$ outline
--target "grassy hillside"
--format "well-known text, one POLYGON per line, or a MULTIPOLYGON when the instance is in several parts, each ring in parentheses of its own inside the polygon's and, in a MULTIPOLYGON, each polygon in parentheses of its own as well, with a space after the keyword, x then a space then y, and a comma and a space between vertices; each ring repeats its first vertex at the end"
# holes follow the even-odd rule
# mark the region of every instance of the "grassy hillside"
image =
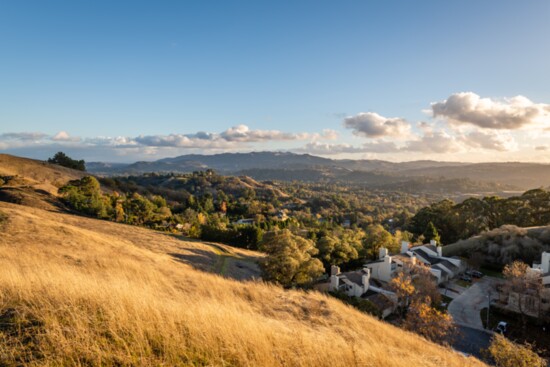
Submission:
MULTIPOLYGON (((240 282, 197 270, 187 264, 197 263, 206 270, 216 266, 217 249, 198 242, 189 242, 149 230, 0 202, 0 211, 8 217, 1 225, 0 260, 0 365, 98 365, 311 366, 458 366, 482 364, 369 317, 321 294, 287 291, 259 282, 240 282)), ((253 257, 253 253, 239 253, 234 256, 253 257)))
POLYGON ((58 189, 69 181, 83 177, 86 173, 41 161, 17 157, 0 153, 0 201, 6 201, 40 208, 48 210, 58 210, 61 205, 57 199, 58 189))
POLYGON ((142 228, 66 214, 54 210, 57 188, 83 173, 35 161, 1 155, 0 160, 0 175, 12 177, 0 189, 3 193, 19 190, 24 199, 19 204, 0 202, 0 366, 346 366, 483 366, 480 362, 428 342, 415 335, 378 321, 320 293, 284 290, 257 280, 259 273, 255 262, 262 254, 221 245, 189 240, 142 228))
POLYGON ((53 195, 57 195, 58 188, 64 185, 67 181, 77 179, 86 175, 86 173, 41 161, 13 156, 5 154, 0 154, 0 177, 7 176, 13 176, 6 184, 6 186, 29 186, 37 190, 42 190, 53 195))

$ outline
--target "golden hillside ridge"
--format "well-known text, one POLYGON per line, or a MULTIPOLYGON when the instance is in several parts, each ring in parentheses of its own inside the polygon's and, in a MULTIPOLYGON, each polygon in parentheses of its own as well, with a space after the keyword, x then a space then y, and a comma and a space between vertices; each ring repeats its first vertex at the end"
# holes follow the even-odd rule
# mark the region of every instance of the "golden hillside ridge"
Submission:
POLYGON ((7 203, 0 203, 0 211, 8 218, 3 221, 0 244, 0 364, 23 364, 44 366, 75 365, 114 366, 119 365, 290 366, 483 366, 480 362, 431 343, 359 312, 336 300, 316 292, 285 291, 278 287, 260 282, 240 282, 197 270, 169 255, 177 249, 181 254, 213 251, 210 246, 196 242, 188 242, 146 229, 58 213, 7 203))
POLYGON ((38 190, 42 190, 52 195, 57 195, 58 188, 64 185, 70 180, 82 178, 87 173, 37 160, 13 156, 6 154, 0 154, 0 176, 17 176, 16 185, 21 186, 26 185, 38 190))

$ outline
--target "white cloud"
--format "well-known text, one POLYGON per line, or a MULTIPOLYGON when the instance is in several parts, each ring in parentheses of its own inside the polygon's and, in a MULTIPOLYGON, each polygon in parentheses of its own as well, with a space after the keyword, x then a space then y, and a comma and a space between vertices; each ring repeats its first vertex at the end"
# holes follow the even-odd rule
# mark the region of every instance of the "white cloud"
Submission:
POLYGON ((316 142, 311 142, 300 148, 292 150, 295 152, 321 155, 333 155, 344 154, 367 153, 390 153, 399 152, 400 150, 394 142, 380 141, 369 142, 359 146, 355 146, 348 144, 331 144, 316 142))
POLYGON ((31 141, 35 141, 40 140, 48 136, 46 134, 39 132, 21 132, 19 133, 4 133, 0 135, 0 140, 12 140, 31 141))
POLYGON ((475 148, 479 148, 489 150, 502 151, 514 151, 518 149, 518 145, 514 138, 511 134, 503 132, 497 132, 493 131, 487 132, 479 131, 475 131, 466 135, 462 138, 463 142, 468 145, 475 148))
POLYGON ((378 138, 387 136, 396 137, 401 137, 410 133, 410 124, 405 119, 399 118, 387 118, 376 113, 370 112, 365 113, 360 113, 354 116, 349 116, 344 119, 344 126, 349 129, 352 129, 353 133, 357 135, 372 138, 378 138))
POLYGON ((436 153, 438 154, 456 152, 463 150, 462 146, 455 137, 443 131, 431 131, 426 133, 417 140, 408 141, 401 149, 403 151, 430 153, 436 153))
POLYGON ((75 142, 81 141, 79 137, 72 137, 65 131, 60 131, 51 138, 51 140, 56 141, 75 142))
POLYGON ((478 95, 472 92, 464 92, 451 95, 447 100, 440 102, 432 103, 431 108, 434 117, 439 117, 447 120, 453 124, 467 124, 486 129, 499 129, 512 130, 535 126, 546 127, 550 124, 550 105, 546 104, 537 104, 522 96, 518 96, 499 100, 488 98, 482 98, 478 95))

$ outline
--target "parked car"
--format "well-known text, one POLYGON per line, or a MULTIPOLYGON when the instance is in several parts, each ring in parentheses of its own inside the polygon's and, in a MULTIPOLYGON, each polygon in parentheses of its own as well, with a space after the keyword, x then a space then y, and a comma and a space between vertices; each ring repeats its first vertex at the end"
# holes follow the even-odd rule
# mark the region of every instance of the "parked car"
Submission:
POLYGON ((485 275, 483 273, 479 271, 473 270, 470 275, 475 278, 481 278, 485 275))
POLYGON ((505 334, 507 331, 507 323, 503 321, 500 321, 497 325, 495 329, 495 331, 501 334, 505 334))
POLYGON ((460 276, 460 279, 467 282, 472 282, 472 277, 466 274, 464 274, 460 276))

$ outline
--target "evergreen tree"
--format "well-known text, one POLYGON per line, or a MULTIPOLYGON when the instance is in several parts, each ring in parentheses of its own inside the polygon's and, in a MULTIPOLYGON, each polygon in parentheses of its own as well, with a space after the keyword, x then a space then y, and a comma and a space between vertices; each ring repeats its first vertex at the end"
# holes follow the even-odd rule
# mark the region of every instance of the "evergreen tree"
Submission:
POLYGON ((423 234, 425 240, 429 242, 429 241, 434 240, 438 243, 440 243, 440 237, 438 232, 437 229, 434 224, 430 221, 427 226, 423 234))

